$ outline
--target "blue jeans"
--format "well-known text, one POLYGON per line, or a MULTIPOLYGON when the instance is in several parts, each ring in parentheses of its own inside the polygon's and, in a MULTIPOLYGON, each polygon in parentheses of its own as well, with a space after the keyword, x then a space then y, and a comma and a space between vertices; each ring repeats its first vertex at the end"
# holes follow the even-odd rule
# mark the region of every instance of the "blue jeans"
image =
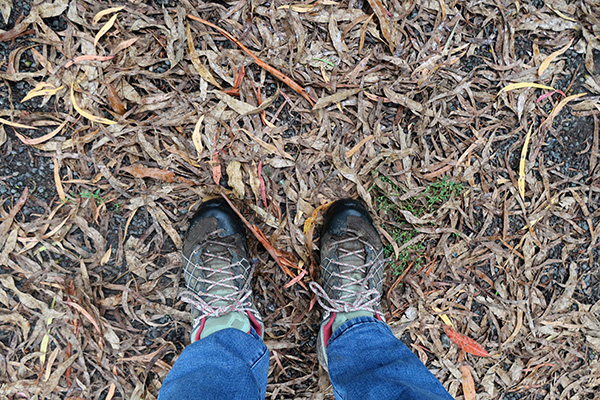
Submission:
MULTIPOLYGON (((334 332, 328 343, 327 350, 330 377, 336 399, 379 400, 396 399, 417 400, 439 400, 452 398, 442 385, 410 350, 394 336, 387 325, 371 317, 359 317, 347 321, 334 332)), ((217 332, 188 346, 182 353, 160 389, 159 400, 234 399, 265 399, 269 359, 269 351, 254 330, 248 334, 235 329, 227 329, 217 332)))

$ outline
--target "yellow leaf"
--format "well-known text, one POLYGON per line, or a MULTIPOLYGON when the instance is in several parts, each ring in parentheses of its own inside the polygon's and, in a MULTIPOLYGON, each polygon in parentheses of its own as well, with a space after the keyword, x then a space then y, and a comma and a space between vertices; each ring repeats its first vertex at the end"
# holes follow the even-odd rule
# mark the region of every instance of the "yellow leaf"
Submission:
POLYGON ((567 16, 565 14, 558 10, 552 7, 553 6, 548 4, 549 8, 553 11, 560 17, 566 20, 574 22, 578 22, 575 19, 567 16))
POLYGON ((64 88, 63 84, 58 88, 51 84, 50 83, 40 82, 35 88, 28 92, 28 94, 21 100, 21 104, 22 103, 34 97, 41 96, 49 95, 53 95, 64 88))
POLYGON ((55 184, 59 197, 64 204, 66 202, 66 198, 63 186, 60 177, 60 167, 57 159, 55 157, 54 162, 54 174, 55 184))
POLYGON ((114 7, 100 11, 94 16, 93 21, 94 23, 98 23, 102 17, 122 10, 126 7, 125 6, 121 6, 119 7, 114 7))
POLYGON ((571 39, 567 45, 566 45, 562 48, 552 53, 547 57, 544 60, 540 66, 538 70, 538 76, 541 76, 543 73, 548 67, 552 61, 562 54, 567 51, 572 44, 573 43, 573 39, 571 39))
POLYGON ((194 46, 193 39, 191 33, 190 26, 188 23, 186 32, 187 42, 191 60, 194 67, 198 73, 206 82, 210 83, 220 89, 222 88, 208 69, 207 67, 202 64, 194 46))
MULTIPOLYGON (((42 366, 45 362, 46 356, 50 338, 49 334, 50 330, 48 329, 47 333, 44 336, 41 342, 40 347, 40 351, 42 354, 40 355, 40 359, 42 366)), ((49 327, 54 319, 50 316, 47 321, 47 326, 49 327)), ((54 297, 51 304, 51 309, 54 309, 55 304, 56 300, 56 297, 54 297)))
POLYGON ((109 20, 100 30, 96 35, 94 39, 94 46, 96 46, 99 40, 105 33, 109 31, 114 24, 118 16, 118 14, 114 14, 109 20))
POLYGON ((454 326, 449 318, 446 314, 443 314, 439 316, 445 324, 453 328, 454 328, 454 326))
POLYGON ((205 115, 201 115, 196 124, 193 132, 192 139, 194 145, 197 151, 198 155, 199 158, 204 149, 203 146, 201 136, 201 128, 205 115))
POLYGON ((0 119, 0 123, 5 124, 11 126, 15 128, 32 129, 38 129, 38 128, 31 126, 20 124, 5 120, 1 118, 0 119))
POLYGON ((71 88, 70 95, 73 106, 77 112, 87 119, 88 119, 93 122, 102 123, 107 125, 111 125, 116 124, 116 123, 117 122, 93 115, 79 107, 79 106, 76 101, 74 94, 73 86, 71 86, 71 88))
POLYGON ((43 338, 40 345, 40 353, 41 351, 40 359, 42 366, 45 362, 46 356, 49 343, 50 336, 46 333, 43 338))
POLYGON ((533 126, 531 126, 525 138, 525 141, 522 150, 520 160, 519 171, 518 186, 519 192, 523 200, 525 200, 525 165, 527 152, 531 134, 533 126))
POLYGON ((294 11, 295 12, 303 13, 305 12, 309 12, 313 11, 316 6, 316 4, 295 4, 291 5, 283 5, 279 7, 278 6, 278 10, 284 9, 288 9, 288 8, 294 11))
POLYGON ((322 210, 325 209, 330 206, 333 202, 334 201, 331 201, 321 205, 315 209, 310 217, 306 219, 304 225, 303 229, 304 235, 308 235, 309 231, 313 228, 316 220, 322 210))
POLYGON ((500 90, 498 93, 499 94, 505 91, 509 91, 517 89, 530 87, 544 89, 550 90, 554 91, 555 89, 552 87, 540 84, 528 82, 518 82, 520 83, 516 83, 510 84, 500 90))

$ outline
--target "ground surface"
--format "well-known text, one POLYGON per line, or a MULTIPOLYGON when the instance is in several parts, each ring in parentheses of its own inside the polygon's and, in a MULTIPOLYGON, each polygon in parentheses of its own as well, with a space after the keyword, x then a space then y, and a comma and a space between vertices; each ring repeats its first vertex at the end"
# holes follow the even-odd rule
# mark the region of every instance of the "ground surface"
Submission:
POLYGON ((395 333, 418 355, 456 398, 463 398, 464 373, 472 374, 478 399, 594 399, 600 388, 600 219, 598 173, 600 69, 600 6, 597 1, 386 1, 319 1, 308 3, 242 1, 228 4, 194 1, 128 2, 0 0, 0 301, 0 399, 152 399, 186 341, 191 317, 177 296, 181 283, 179 248, 190 217, 201 199, 224 192, 293 265, 288 276, 253 236, 249 243, 256 267, 254 293, 266 323, 265 341, 271 349, 268 398, 332 398, 326 374, 318 368, 315 346, 320 310, 309 306, 313 295, 302 286, 317 276, 320 206, 342 196, 360 197, 368 204, 385 238, 390 259, 382 307, 395 333), (316 107, 276 78, 216 31, 185 16, 189 13, 214 22, 306 90, 316 107), (485 346, 491 357, 466 356, 444 334, 442 317, 450 319, 457 331, 485 346), (561 93, 530 87, 498 92, 518 81, 543 84, 573 95, 588 93, 565 103, 561 93), (55 93, 21 100, 42 81, 55 93), (284 287, 295 275, 305 272, 302 283, 284 287), (566 51, 551 60, 547 57, 573 41, 566 51), (235 81, 243 65, 246 73, 238 86, 235 81), (117 124, 91 122, 95 115, 117 124), (98 18, 98 11, 125 6, 98 18), (265 103, 257 110, 257 90, 265 103), (316 226, 305 221, 316 214, 316 226))

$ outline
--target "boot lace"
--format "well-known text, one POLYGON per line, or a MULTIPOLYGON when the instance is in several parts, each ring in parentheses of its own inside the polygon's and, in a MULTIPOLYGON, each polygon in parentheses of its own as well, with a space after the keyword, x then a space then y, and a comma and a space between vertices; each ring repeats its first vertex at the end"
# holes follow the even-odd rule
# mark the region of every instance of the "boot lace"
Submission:
POLYGON ((208 235, 207 240, 193 250, 189 257, 183 256, 186 263, 184 270, 188 290, 182 291, 178 296, 182 301, 191 305, 199 312, 199 316, 194 319, 193 326, 197 325, 204 317, 219 317, 232 312, 244 312, 248 311, 255 313, 252 300, 252 293, 248 277, 252 276, 253 269, 245 258, 233 263, 228 249, 236 247, 221 240, 213 240, 219 232, 218 230, 208 235), (213 246, 221 246, 222 250, 215 252, 208 250, 213 246), (206 289, 199 293, 194 289, 203 284, 206 289), (202 265, 193 261, 199 257, 199 252, 202 257, 202 265), (236 280, 245 280, 242 287, 236 286, 236 280), (213 264, 216 260, 227 264, 218 267, 213 264))
MULTIPOLYGON (((368 242, 359 237, 355 231, 347 230, 354 235, 332 243, 333 246, 338 246, 338 260, 326 259, 322 267, 325 270, 330 271, 329 281, 339 280, 343 284, 331 286, 330 294, 336 292, 340 293, 337 299, 332 299, 327 293, 322 286, 315 282, 310 282, 309 286, 316 295, 319 303, 323 309, 329 312, 343 312, 366 311, 375 313, 382 294, 375 288, 369 288, 369 281, 375 278, 377 272, 387 260, 382 257, 383 249, 381 249, 371 261, 366 262, 368 248, 375 253, 376 249, 368 242), (359 241, 363 246, 359 249, 352 251, 347 250, 340 246, 351 241, 359 241), (357 257, 363 262, 358 264, 345 262, 351 257, 357 257), (363 278, 355 278, 356 275, 363 278)), ((328 281, 323 283, 328 286, 328 281)))

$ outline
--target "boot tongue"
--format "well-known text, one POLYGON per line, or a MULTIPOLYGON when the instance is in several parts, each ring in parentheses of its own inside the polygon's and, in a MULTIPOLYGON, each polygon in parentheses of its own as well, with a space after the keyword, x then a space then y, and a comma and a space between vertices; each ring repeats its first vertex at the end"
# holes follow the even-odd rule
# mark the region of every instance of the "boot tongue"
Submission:
MULTIPOLYGON (((360 281, 364 280, 364 271, 360 270, 355 270, 350 273, 346 273, 344 270, 350 267, 342 267, 341 275, 348 278, 341 278, 341 285, 345 285, 351 282, 360 281)), ((365 254, 363 250, 361 253, 340 257, 338 255, 338 260, 343 263, 355 266, 361 266, 365 264, 365 254)), ((357 239, 340 244, 340 249, 353 253, 364 249, 363 244, 357 239)), ((357 295, 363 291, 363 289, 358 283, 347 287, 348 291, 351 291, 357 293, 357 295)), ((350 297, 346 297, 344 301, 352 303, 356 300, 357 296, 350 297)))
MULTIPOLYGON (((208 244, 205 249, 206 254, 218 255, 227 259, 230 260, 232 256, 227 247, 219 244, 208 244)), ((220 285, 215 285, 212 289, 208 291, 210 294, 218 296, 226 296, 236 291, 236 289, 224 287, 220 285)), ((227 278, 227 284, 232 285, 231 274, 215 272, 206 278, 212 282, 219 282, 227 278)), ((210 261, 210 268, 216 270, 221 269, 231 264, 231 262, 220 258, 215 258, 210 261)), ((211 304, 216 307, 226 306, 230 304, 230 301, 219 300, 211 304)))

